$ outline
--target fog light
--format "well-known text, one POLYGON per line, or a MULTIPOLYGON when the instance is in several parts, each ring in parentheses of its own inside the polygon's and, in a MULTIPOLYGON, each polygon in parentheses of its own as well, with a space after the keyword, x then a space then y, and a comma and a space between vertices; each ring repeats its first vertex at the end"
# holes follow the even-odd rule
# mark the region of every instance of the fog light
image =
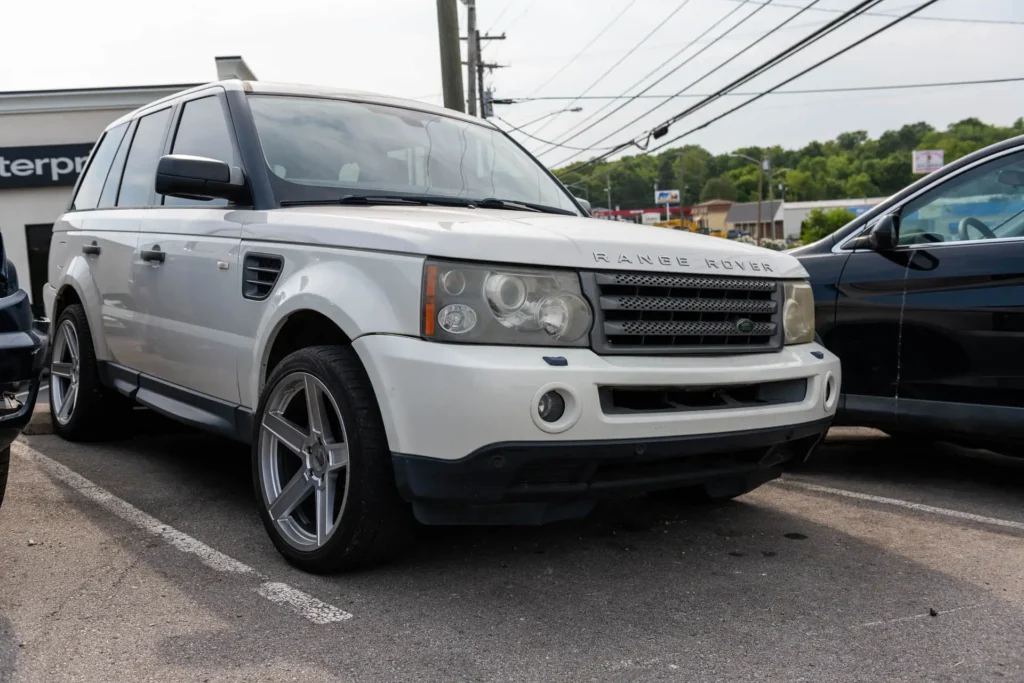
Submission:
POLYGON ((540 417, 544 422, 553 423, 561 419, 565 412, 566 403, 563 397, 556 391, 549 391, 541 396, 538 405, 538 413, 540 417))

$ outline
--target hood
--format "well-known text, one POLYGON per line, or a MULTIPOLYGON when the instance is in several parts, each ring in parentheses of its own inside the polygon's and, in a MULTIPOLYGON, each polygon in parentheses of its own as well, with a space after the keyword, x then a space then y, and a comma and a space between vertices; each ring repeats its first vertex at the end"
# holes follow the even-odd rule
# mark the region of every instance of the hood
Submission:
POLYGON ((243 238, 260 241, 282 241, 422 255, 453 259, 525 265, 541 265, 585 269, 720 274, 762 277, 807 278, 806 271, 793 256, 721 238, 668 229, 579 217, 506 210, 410 206, 314 206, 239 213, 243 224, 243 238))

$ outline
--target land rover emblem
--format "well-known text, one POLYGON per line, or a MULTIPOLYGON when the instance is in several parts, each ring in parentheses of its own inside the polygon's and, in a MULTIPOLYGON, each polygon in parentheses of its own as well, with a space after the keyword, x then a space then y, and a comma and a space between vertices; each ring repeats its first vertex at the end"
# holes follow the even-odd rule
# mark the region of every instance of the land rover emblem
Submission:
POLYGON ((751 334, 754 330, 754 322, 749 319, 740 319, 735 322, 735 326, 738 332, 742 334, 751 334))

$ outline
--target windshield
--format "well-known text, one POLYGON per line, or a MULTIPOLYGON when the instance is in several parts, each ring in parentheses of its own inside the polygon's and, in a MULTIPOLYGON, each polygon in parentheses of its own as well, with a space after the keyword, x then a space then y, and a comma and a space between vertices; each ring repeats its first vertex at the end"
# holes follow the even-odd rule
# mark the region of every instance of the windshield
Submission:
POLYGON ((278 201, 325 200, 351 194, 423 195, 474 200, 489 198, 546 206, 580 213, 570 198, 536 161, 497 129, 431 113, 388 106, 331 99, 284 96, 250 95, 249 101, 267 163, 270 168, 278 201))

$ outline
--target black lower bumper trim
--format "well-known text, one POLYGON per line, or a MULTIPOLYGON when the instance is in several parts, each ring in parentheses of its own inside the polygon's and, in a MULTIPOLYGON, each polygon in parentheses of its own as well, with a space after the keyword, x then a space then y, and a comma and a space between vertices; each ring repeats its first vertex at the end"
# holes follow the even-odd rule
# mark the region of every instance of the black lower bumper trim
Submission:
MULTIPOLYGON (((704 484, 730 477, 749 477, 770 471, 773 479, 784 461, 805 457, 827 431, 832 418, 782 427, 715 434, 661 438, 605 441, 564 441, 499 443, 487 446, 464 458, 452 461, 395 453, 393 459, 397 486, 402 497, 416 505, 422 522, 426 506, 486 508, 496 505, 526 510, 529 503, 577 503, 616 495, 704 484)), ((564 510, 555 514, 557 518, 580 516, 575 512, 564 510)), ((481 513, 479 523, 490 523, 487 511, 481 513)), ((454 523, 448 519, 436 523, 454 523)))

